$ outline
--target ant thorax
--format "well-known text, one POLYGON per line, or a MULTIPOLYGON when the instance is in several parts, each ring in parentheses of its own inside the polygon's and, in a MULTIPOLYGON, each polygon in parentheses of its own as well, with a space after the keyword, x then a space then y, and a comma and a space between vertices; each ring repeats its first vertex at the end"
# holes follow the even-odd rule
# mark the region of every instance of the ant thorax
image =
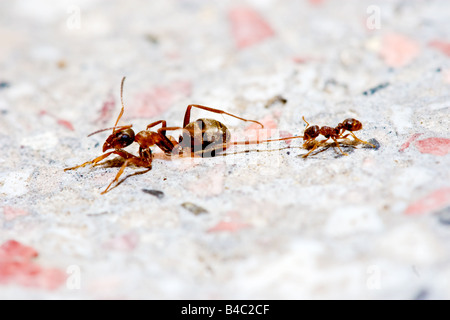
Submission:
POLYGON ((159 136, 158 133, 148 130, 143 130, 136 134, 135 141, 139 144, 141 148, 147 148, 152 147, 159 136))

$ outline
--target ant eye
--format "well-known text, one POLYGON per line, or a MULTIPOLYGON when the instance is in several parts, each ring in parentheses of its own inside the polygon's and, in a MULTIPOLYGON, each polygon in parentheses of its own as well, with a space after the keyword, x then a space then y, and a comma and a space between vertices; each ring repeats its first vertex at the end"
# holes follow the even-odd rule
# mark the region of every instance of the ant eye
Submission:
POLYGON ((116 144, 120 146, 121 147, 125 147, 133 143, 135 138, 134 131, 131 129, 125 129, 127 130, 120 131, 116 133, 116 144))

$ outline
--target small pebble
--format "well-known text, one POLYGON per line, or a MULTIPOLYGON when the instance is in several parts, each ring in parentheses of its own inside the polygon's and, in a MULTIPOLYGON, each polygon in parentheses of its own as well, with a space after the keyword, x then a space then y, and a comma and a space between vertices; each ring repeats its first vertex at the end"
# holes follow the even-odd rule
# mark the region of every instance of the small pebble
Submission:
POLYGON ((287 99, 280 95, 276 95, 276 96, 268 100, 265 106, 265 108, 268 108, 274 105, 275 104, 279 104, 277 103, 283 104, 283 105, 287 103, 287 99))
POLYGON ((367 90, 363 92, 363 95, 369 96, 367 95, 372 95, 378 91, 385 88, 389 86, 389 83, 387 82, 385 83, 383 83, 377 86, 367 90))
POLYGON ((450 225, 450 206, 446 207, 441 210, 440 210, 436 213, 438 217, 439 222, 446 225, 450 225))
POLYGON ((209 212, 205 209, 190 202, 185 202, 181 204, 182 207, 196 215, 207 213, 209 212))
POLYGON ((10 87, 10 83, 5 81, 0 81, 0 89, 6 88, 10 87))
POLYGON ((159 190, 147 189, 142 189, 143 192, 150 194, 158 198, 158 199, 162 199, 164 197, 164 193, 163 192, 159 190))
POLYGON ((414 299, 415 300, 426 300, 429 295, 427 290, 425 289, 423 289, 419 291, 414 299))
POLYGON ((144 37, 147 41, 153 44, 157 44, 159 43, 159 39, 158 36, 157 36, 153 34, 146 34, 144 37))

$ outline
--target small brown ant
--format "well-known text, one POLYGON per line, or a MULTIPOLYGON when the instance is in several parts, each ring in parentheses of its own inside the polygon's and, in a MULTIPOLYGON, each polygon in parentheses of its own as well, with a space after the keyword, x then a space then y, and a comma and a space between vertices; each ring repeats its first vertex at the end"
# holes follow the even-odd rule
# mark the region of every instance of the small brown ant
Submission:
POLYGON ((245 119, 221 110, 194 104, 188 105, 184 116, 183 127, 167 127, 166 120, 160 120, 147 125, 146 129, 135 134, 131 125, 116 126, 124 113, 123 92, 125 77, 123 77, 121 84, 121 101, 122 107, 119 115, 115 123, 114 127, 99 130, 90 134, 89 136, 101 132, 112 129, 112 132, 103 145, 102 151, 106 153, 92 160, 77 166, 64 169, 64 171, 76 169, 91 164, 94 166, 107 157, 112 154, 118 155, 125 160, 113 181, 107 187, 101 194, 104 194, 108 192, 113 183, 117 182, 127 166, 131 164, 151 170, 152 164, 152 152, 150 148, 156 145, 167 155, 174 155, 189 152, 191 156, 199 155, 202 157, 213 157, 226 149, 228 144, 245 144, 241 142, 236 142, 230 143, 231 134, 225 125, 217 120, 202 118, 190 123, 191 108, 196 108, 219 114, 224 114, 245 121, 253 122, 258 124, 263 128, 265 127, 258 121, 245 119), (139 156, 136 156, 122 149, 136 141, 139 145, 139 156), (178 142, 171 136, 166 135, 166 131, 182 129, 182 134, 179 138, 178 142), (158 125, 162 125, 156 132, 148 130, 158 125), (105 151, 114 149, 108 152, 105 151))
POLYGON ((302 118, 307 125, 304 132, 303 139, 304 140, 303 147, 306 148, 311 149, 308 153, 302 156, 304 158, 308 157, 318 146, 324 145, 327 140, 332 139, 336 144, 338 148, 344 156, 349 154, 343 152, 337 140, 347 138, 350 134, 358 142, 370 145, 375 148, 375 146, 368 142, 361 140, 355 136, 354 131, 358 131, 362 129, 362 123, 358 120, 351 118, 346 119, 341 123, 340 123, 334 128, 328 126, 324 126, 320 127, 316 125, 310 126, 303 116, 302 118), (327 139, 319 141, 315 140, 319 135, 322 135, 327 139), (345 131, 350 132, 344 136, 345 131))
POLYGON ((251 141, 250 144, 255 144, 296 139, 300 138, 304 140, 302 147, 311 150, 306 154, 302 155, 303 159, 307 157, 317 148, 325 144, 327 140, 332 139, 336 144, 343 155, 349 155, 341 150, 338 139, 346 139, 350 135, 352 135, 355 141, 369 145, 376 148, 373 144, 359 139, 353 132, 358 131, 362 129, 362 123, 358 120, 351 118, 346 119, 341 123, 340 123, 334 128, 327 126, 320 127, 316 125, 311 126, 302 116, 303 121, 307 124, 303 136, 294 136, 275 139, 251 141), (322 135, 327 139, 318 141, 316 139, 319 135, 322 135), (344 136, 345 131, 350 132, 344 136))

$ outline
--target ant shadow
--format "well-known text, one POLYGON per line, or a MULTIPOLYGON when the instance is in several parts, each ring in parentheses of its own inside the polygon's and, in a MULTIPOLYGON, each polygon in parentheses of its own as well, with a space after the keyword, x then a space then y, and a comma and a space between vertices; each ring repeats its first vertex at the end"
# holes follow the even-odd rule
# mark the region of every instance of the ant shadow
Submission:
POLYGON ((220 156, 227 156, 240 154, 257 153, 268 152, 272 152, 286 150, 291 150, 300 147, 294 147, 288 146, 286 147, 279 148, 273 149, 257 149, 247 150, 232 152, 227 152, 219 154, 215 157, 220 156))
MULTIPOLYGON (((313 145, 305 147, 301 146, 288 146, 279 148, 269 149, 255 149, 233 152, 229 152, 217 155, 216 157, 220 156, 224 156, 240 154, 256 153, 267 152, 271 152, 287 150, 294 150, 298 149, 305 150, 309 150, 313 148, 313 145)), ((348 153, 352 153, 358 144, 361 144, 357 141, 345 139, 349 141, 339 142, 339 145, 344 152, 348 153)), ((308 157, 316 155, 321 153, 333 147, 336 150, 339 148, 335 142, 330 142, 324 144, 317 148, 317 150, 310 154, 308 157)), ((337 151, 336 151, 337 155, 336 154, 335 158, 339 158, 343 156, 343 154, 337 151)), ((298 155, 295 157, 301 157, 305 159, 304 155, 298 155)))
MULTIPOLYGON (((232 152, 217 153, 213 156, 207 158, 215 158, 243 154, 280 151, 287 150, 303 149, 309 150, 314 146, 312 145, 308 147, 298 146, 290 146, 268 149, 255 149, 232 152)), ((335 142, 329 142, 322 145, 315 151, 311 153, 308 157, 315 156, 324 152, 331 148, 335 150, 336 154, 334 157, 335 159, 343 157, 345 155, 338 151, 338 144, 335 142)), ((171 156, 166 155, 163 153, 158 152, 153 154, 154 159, 169 161, 173 161, 173 157, 182 159, 183 158, 205 158, 200 155, 194 154, 178 154, 171 156)), ((111 168, 122 167, 125 161, 124 157, 117 157, 112 159, 106 160, 96 164, 92 167, 111 168)), ((343 152, 348 154, 353 153, 357 146, 362 143, 354 140, 346 139, 344 141, 340 141, 339 144, 343 152)), ((152 167, 129 174, 117 182, 110 190, 116 188, 129 178, 149 172, 153 168, 152 167)), ((368 148, 378 150, 380 145, 376 139, 370 139, 369 141, 376 146, 375 148, 364 145, 363 148, 368 148)), ((130 163, 129 168, 138 168, 140 167, 130 163)), ((306 159, 304 155, 297 155, 296 158, 300 157, 306 159)))
MULTIPOLYGON (((109 168, 118 168, 122 167, 125 162, 125 159, 121 157, 117 157, 115 158, 103 161, 94 165, 92 166, 94 167, 109 168)), ((115 185, 110 188, 110 190, 114 189, 115 188, 121 184, 126 180, 131 177, 138 175, 144 174, 150 171, 152 169, 151 167, 144 170, 138 171, 127 175, 116 183, 115 185)), ((130 164, 129 167, 132 168, 138 168, 140 167, 133 164, 130 164)))
POLYGON ((129 174, 120 180, 112 187, 109 190, 115 189, 117 187, 121 184, 127 179, 134 176, 144 174, 150 171, 153 168, 147 168, 147 169, 130 174, 129 174))
MULTIPOLYGON (((355 140, 349 139, 344 139, 343 141, 339 141, 339 146, 344 153, 338 151, 338 144, 335 142, 330 142, 321 144, 318 148, 318 150, 313 152, 306 157, 303 155, 299 155, 296 157, 301 157, 305 159, 308 157, 317 155, 331 148, 335 150, 336 154, 333 158, 337 159, 342 157, 346 155, 343 153, 349 154, 354 152, 358 145, 363 144, 362 148, 367 149, 371 149, 378 150, 380 146, 379 142, 375 139, 371 138, 368 142, 369 142, 376 147, 373 147, 355 140)), ((312 149, 314 145, 312 145, 305 148, 300 146, 300 148, 308 150, 312 149)))

